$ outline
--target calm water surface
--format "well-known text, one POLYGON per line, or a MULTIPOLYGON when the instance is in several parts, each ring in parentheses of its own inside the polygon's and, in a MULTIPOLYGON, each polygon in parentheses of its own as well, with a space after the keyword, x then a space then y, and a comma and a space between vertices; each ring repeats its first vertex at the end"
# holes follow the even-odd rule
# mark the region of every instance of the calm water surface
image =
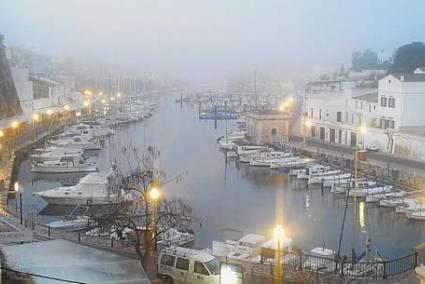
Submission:
MULTIPOLYGON (((142 151, 147 145, 156 145, 161 150, 160 167, 165 170, 169 179, 187 171, 179 182, 169 182, 164 189, 164 196, 171 198, 182 198, 192 206, 194 214, 202 219, 202 224, 195 224, 195 247, 210 247, 212 241, 251 232, 271 236, 271 229, 277 222, 283 224, 288 235, 299 245, 307 250, 325 244, 327 248, 337 249, 344 208, 344 199, 333 195, 326 190, 322 192, 319 188, 307 188, 305 183, 289 178, 286 174, 264 168, 255 168, 225 160, 225 155, 218 150, 215 140, 225 132, 225 122, 219 122, 216 130, 213 121, 198 121, 197 106, 183 105, 183 109, 171 99, 163 99, 153 117, 148 121, 121 127, 116 131, 116 135, 107 140, 105 148, 98 153, 90 153, 98 156, 97 166, 102 170, 108 169, 116 158, 121 166, 125 167, 125 162, 119 158, 121 147, 131 145, 142 151)), ((373 247, 385 256, 389 257, 408 253, 411 247, 425 240, 425 223, 407 220, 404 216, 396 215, 394 210, 378 207, 372 204, 357 204, 355 235, 353 239, 353 205, 349 203, 342 247, 342 253, 350 253, 354 243, 358 251, 362 250, 367 231, 373 240, 373 247)), ((29 171, 29 160, 20 165, 19 180, 24 187, 24 213, 37 213, 45 207, 46 203, 38 197, 33 197, 32 193, 62 185, 54 178, 48 180, 36 179, 29 171)), ((49 221, 52 217, 44 217, 42 221, 49 221)))

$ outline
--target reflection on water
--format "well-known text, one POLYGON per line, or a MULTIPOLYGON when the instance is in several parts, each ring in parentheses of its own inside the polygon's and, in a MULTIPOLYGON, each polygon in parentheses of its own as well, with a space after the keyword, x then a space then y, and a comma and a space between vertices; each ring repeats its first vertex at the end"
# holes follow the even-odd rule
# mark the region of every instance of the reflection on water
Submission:
POLYGON ((362 200, 359 204, 359 222, 360 228, 363 233, 366 231, 365 214, 365 204, 362 200))
MULTIPOLYGON (((161 154, 159 165, 167 174, 167 178, 171 178, 184 171, 189 172, 178 182, 171 182, 163 187, 164 196, 168 198, 181 198, 192 206, 194 214, 203 220, 202 225, 194 224, 195 247, 210 247, 212 240, 231 238, 251 232, 271 236, 272 229, 277 222, 281 223, 294 242, 307 250, 325 243, 327 247, 336 250, 341 230, 342 219, 345 205, 345 198, 331 194, 327 189, 321 191, 319 187, 306 187, 306 182, 290 178, 284 173, 266 168, 256 168, 230 160, 226 161, 225 156, 217 149, 216 138, 224 134, 224 122, 220 121, 214 130, 214 121, 199 121, 196 106, 192 109, 186 105, 182 108, 170 100, 164 100, 158 112, 149 120, 117 129, 116 135, 107 139, 105 147, 99 154, 97 165, 101 170, 107 170, 114 161, 121 168, 127 168, 127 160, 122 154, 124 146, 132 145, 142 151, 146 145, 155 145, 159 147, 161 154)), ((353 205, 349 203, 343 235, 342 253, 351 253, 352 245, 352 230, 358 240, 365 239, 362 231, 352 226, 353 220, 374 239, 373 246, 386 256, 405 254, 413 246, 425 240, 425 227, 423 223, 410 221, 390 208, 380 208, 375 204, 360 202, 357 208, 359 212, 353 212, 353 205)), ((38 197, 33 197, 31 193, 61 186, 57 180, 37 180, 33 182, 27 161, 20 165, 19 180, 24 188, 24 211, 37 213, 45 207, 46 203, 38 197)), ((364 251, 364 242, 357 241, 356 251, 364 251)), ((56 214, 57 210, 48 209, 44 212, 56 214)))

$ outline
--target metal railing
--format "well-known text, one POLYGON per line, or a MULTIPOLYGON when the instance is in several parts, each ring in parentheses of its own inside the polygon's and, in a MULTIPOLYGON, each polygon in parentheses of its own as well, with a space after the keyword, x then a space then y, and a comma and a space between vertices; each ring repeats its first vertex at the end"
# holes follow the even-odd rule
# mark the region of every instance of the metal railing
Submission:
MULTIPOLYGON (((322 279, 338 278, 361 279, 383 279, 412 270, 417 266, 418 252, 413 252, 404 256, 388 260, 378 258, 353 262, 351 258, 343 257, 341 258, 321 256, 302 252, 288 252, 282 257, 283 271, 286 278, 294 280, 299 279, 300 275, 314 275, 315 278, 322 279)), ((261 278, 264 283, 265 279, 273 279, 275 275, 274 259, 263 258, 260 263, 249 262, 244 260, 224 259, 224 262, 240 265, 243 269, 245 279, 257 279, 257 281, 248 281, 245 283, 256 283, 261 278)))

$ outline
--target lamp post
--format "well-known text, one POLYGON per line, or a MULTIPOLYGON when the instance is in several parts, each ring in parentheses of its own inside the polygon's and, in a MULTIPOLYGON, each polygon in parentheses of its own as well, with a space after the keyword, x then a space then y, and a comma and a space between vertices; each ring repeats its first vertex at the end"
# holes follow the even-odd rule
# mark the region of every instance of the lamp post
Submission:
MULTIPOLYGON (((354 249, 356 242, 356 238, 355 229, 356 221, 357 193, 356 187, 358 179, 358 171, 359 151, 359 146, 358 148, 356 144, 354 164, 354 179, 353 184, 354 194, 354 198, 353 203, 354 201, 353 211, 352 242, 352 246, 354 249)), ((358 130, 361 135, 362 135, 363 143, 362 147, 364 150, 364 139, 366 132, 367 134, 367 129, 365 125, 361 125, 358 130)))
MULTIPOLYGON (((22 200, 22 196, 23 188, 21 187, 20 186, 18 182, 15 182, 14 185, 14 189, 15 193, 19 193, 19 199, 20 221, 21 226, 23 223, 22 204, 23 206, 22 200)), ((17 207, 17 203, 16 202, 16 207, 17 207)), ((17 212, 17 208, 16 209, 17 212)))
POLYGON ((307 119, 304 124, 305 131, 304 132, 304 142, 303 140, 304 148, 308 147, 307 146, 307 141, 309 130, 310 130, 312 125, 312 121, 307 119))
POLYGON ((39 114, 33 114, 32 119, 32 124, 34 136, 33 140, 36 141, 37 135, 37 133, 35 125, 39 120, 40 118, 39 114))
POLYGON ((274 229, 273 235, 277 245, 276 247, 275 256, 275 283, 278 284, 282 284, 283 282, 283 272, 281 262, 282 255, 281 252, 282 252, 281 243, 284 237, 284 231, 281 225, 277 225, 274 229))
POLYGON ((157 247, 157 237, 156 232, 157 234, 157 205, 161 195, 160 191, 155 187, 152 187, 150 191, 149 192, 149 196, 152 203, 152 215, 151 222, 152 232, 154 236, 154 244, 153 251, 156 251, 157 247))

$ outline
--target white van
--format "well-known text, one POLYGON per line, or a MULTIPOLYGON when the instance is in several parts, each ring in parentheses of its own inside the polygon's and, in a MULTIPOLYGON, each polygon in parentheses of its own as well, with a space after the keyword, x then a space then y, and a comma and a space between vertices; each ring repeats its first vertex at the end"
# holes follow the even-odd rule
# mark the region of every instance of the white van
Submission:
POLYGON ((158 261, 158 277, 164 280, 164 283, 171 284, 193 284, 197 283, 214 284, 219 284, 220 263, 219 260, 212 255, 204 251, 200 251, 181 247, 171 247, 161 252, 158 261))

